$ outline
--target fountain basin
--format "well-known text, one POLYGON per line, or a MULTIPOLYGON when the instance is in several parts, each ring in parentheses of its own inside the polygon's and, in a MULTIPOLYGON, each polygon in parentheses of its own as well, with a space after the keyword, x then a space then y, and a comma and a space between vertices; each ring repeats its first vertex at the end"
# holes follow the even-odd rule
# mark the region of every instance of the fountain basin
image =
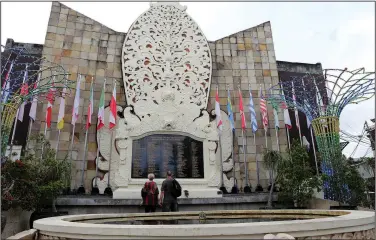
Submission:
POLYGON ((264 235, 270 233, 275 234, 286 233, 299 239, 309 237, 329 239, 335 235, 352 238, 360 234, 365 238, 374 236, 374 212, 362 211, 299 210, 243 210, 237 211, 227 210, 229 211, 183 212, 172 213, 134 214, 92 214, 63 216, 41 219, 34 222, 34 227, 38 230, 40 239, 47 239, 55 237, 66 239, 125 239, 130 238, 135 239, 190 239, 194 238, 207 239, 211 238, 236 239, 262 239, 264 235), (130 221, 144 221, 146 224, 130 224, 130 221), (186 223, 190 220, 193 224, 182 224, 178 221, 186 223), (253 219, 254 221, 241 222, 245 219, 253 219), (158 222, 151 226, 150 221, 158 222), (238 219, 240 222, 234 223, 234 219, 238 219), (216 218, 222 220, 214 223, 216 218), (232 219, 226 223, 225 219, 232 219))

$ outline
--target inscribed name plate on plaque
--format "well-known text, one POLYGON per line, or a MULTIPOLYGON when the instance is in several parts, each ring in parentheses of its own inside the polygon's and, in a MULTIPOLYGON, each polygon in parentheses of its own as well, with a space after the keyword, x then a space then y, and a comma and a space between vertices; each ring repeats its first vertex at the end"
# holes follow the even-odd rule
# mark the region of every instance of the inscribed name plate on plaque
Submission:
POLYGON ((157 134, 144 137, 133 141, 132 154, 132 178, 147 178, 148 173, 154 173, 156 178, 165 178, 168 170, 172 171, 172 172, 176 178, 204 178, 203 157, 203 142, 194 139, 189 137, 180 135, 157 134))

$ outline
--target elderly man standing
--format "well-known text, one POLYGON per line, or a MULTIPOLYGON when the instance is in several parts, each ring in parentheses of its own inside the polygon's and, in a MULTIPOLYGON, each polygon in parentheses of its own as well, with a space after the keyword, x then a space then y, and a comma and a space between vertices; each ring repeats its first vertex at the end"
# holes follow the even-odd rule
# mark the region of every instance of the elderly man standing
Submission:
POLYGON ((178 205, 177 198, 181 196, 181 187, 177 180, 172 177, 172 173, 171 171, 167 171, 167 178, 163 181, 161 189, 160 203, 162 206, 162 211, 165 212, 177 212, 178 210, 178 205))

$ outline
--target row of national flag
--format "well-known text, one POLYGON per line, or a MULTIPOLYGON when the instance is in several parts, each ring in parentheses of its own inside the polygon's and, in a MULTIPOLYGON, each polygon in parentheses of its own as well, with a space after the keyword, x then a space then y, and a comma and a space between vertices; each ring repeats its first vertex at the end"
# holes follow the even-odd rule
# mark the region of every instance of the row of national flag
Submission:
MULTIPOLYGON (((274 122, 275 128, 279 130, 278 108, 282 108, 284 115, 284 123, 288 129, 292 129, 291 121, 287 106, 285 98, 278 104, 272 103, 273 108, 274 122)), ((260 100, 259 104, 262 122, 263 127, 266 132, 269 124, 267 110, 267 101, 260 86, 259 94, 260 100)), ((256 113, 251 89, 249 89, 249 102, 248 106, 250 114, 252 132, 255 134, 259 127, 258 128, 256 113)), ((228 88, 227 93, 227 108, 228 116, 230 121, 231 129, 235 131, 234 117, 232 108, 230 91, 228 88)), ((240 89, 238 90, 239 102, 239 107, 241 122, 241 127, 244 131, 246 128, 246 122, 244 110, 242 94, 240 89)), ((217 127, 220 132, 222 129, 222 121, 220 113, 220 105, 219 101, 218 86, 216 92, 216 101, 215 108, 217 127)))
MULTIPOLYGON (((46 128, 51 128, 52 116, 52 110, 57 92, 55 85, 55 80, 53 76, 53 83, 46 96, 47 106, 45 118, 46 128)), ((73 110, 72 111, 72 117, 71 124, 75 125, 79 117, 80 88, 82 77, 83 76, 79 75, 76 86, 73 110)), ((60 130, 64 128, 65 108, 65 98, 67 95, 67 89, 64 87, 60 97, 60 103, 57 124, 57 129, 60 130)), ((113 129, 116 125, 116 82, 112 92, 112 96, 110 104, 109 129, 113 129)), ((101 93, 98 114, 98 119, 97 128, 98 130, 104 127, 104 117, 105 95, 105 86, 106 82, 105 81, 101 93)), ((91 83, 89 104, 87 109, 86 130, 92 125, 92 115, 94 110, 93 97, 93 86, 91 83)), ((28 68, 26 67, 23 78, 23 82, 20 88, 20 95, 25 96, 29 94, 28 77, 28 68)), ((5 81, 2 87, 2 102, 7 102, 10 90, 9 77, 8 73, 5 77, 5 81)), ((36 120, 38 97, 34 96, 31 102, 29 116, 32 121, 36 120)), ((16 119, 21 122, 23 122, 25 105, 28 103, 26 99, 20 106, 18 110, 16 119)), ((40 74, 34 85, 34 89, 36 89, 40 80, 40 74)), ((8 70, 9 74, 13 66, 13 62, 8 70)))
MULTIPOLYGON (((83 76, 79 75, 76 87, 73 109, 72 110, 72 117, 71 124, 75 125, 79 117, 80 88, 82 77, 83 76)), ((116 82, 113 89, 110 104, 109 129, 113 129, 116 125, 116 118, 117 114, 116 107, 116 82)), ((105 92, 106 81, 105 80, 101 94, 99 104, 98 114, 97 129, 98 130, 105 126, 104 121, 105 92)), ((87 117, 85 127, 87 131, 92 124, 92 117, 94 110, 93 87, 93 79, 89 90, 90 91, 89 104, 87 108, 87 117)), ((60 105, 57 123, 57 129, 61 130, 64 126, 65 104, 66 88, 64 88, 62 95, 60 98, 60 105)), ((51 111, 53 104, 53 100, 51 101, 52 98, 47 97, 48 103, 47 111, 46 116, 46 124, 49 129, 51 126, 51 118, 52 114, 51 111)), ((51 88, 49 95, 53 95, 54 88, 51 88)))

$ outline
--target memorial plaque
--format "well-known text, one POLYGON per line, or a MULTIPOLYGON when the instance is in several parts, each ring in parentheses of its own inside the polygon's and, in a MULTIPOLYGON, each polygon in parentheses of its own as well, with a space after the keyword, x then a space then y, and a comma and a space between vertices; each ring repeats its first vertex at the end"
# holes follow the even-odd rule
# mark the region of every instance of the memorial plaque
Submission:
POLYGON ((132 170, 131 174, 132 178, 147 178, 148 173, 154 173, 156 178, 165 178, 168 170, 172 171, 175 178, 204 178, 203 159, 203 143, 189 137, 180 135, 157 134, 138 139, 133 141, 132 154, 132 170))

